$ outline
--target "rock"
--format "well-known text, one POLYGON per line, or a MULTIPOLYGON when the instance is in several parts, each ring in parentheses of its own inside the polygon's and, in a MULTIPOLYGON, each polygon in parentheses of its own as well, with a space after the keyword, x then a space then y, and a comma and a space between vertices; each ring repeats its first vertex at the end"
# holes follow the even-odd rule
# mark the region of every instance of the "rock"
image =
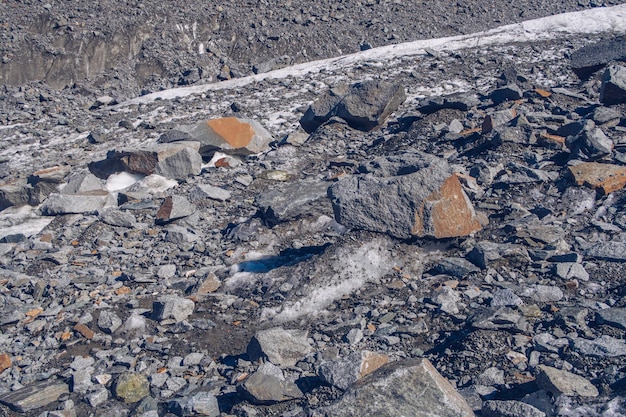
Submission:
POLYGON ((168 403, 168 410, 172 413, 178 416, 201 416, 218 417, 220 413, 218 402, 216 397, 212 393, 204 391, 198 391, 190 395, 186 396, 182 398, 178 398, 173 400, 168 403))
POLYGON ((600 100, 603 104, 608 105, 626 103, 626 66, 620 65, 611 65, 606 70, 603 76, 600 94, 600 100))
POLYGON ((457 176, 453 174, 445 160, 424 153, 414 153, 396 157, 378 158, 362 169, 370 169, 369 173, 354 175, 340 181, 330 187, 329 192, 337 222, 346 227, 384 233, 403 239, 407 239, 413 236, 432 236, 438 238, 465 236, 481 228, 471 203, 463 191, 457 176))
POLYGON ((487 386, 500 385, 504 385, 504 371, 496 367, 488 368, 482 373, 472 380, 476 384, 487 386))
POLYGON ((319 98, 310 105, 303 116, 300 120, 300 124, 306 132, 310 133, 317 129, 321 125, 332 117, 334 116, 335 108, 348 92, 348 86, 339 86, 328 90, 319 98))
POLYGON ((184 196, 174 195, 173 196, 167 197, 161 205, 156 214, 156 220, 161 223, 166 223, 171 221, 189 216, 196 211, 196 207, 188 201, 184 196))
POLYGON ((626 243, 622 242, 610 241, 612 242, 599 242, 592 245, 585 253, 586 257, 592 258, 611 261, 622 262, 626 262, 626 243))
POLYGON ((577 136, 567 138, 566 143, 573 156, 589 161, 595 161, 611 154, 614 145, 611 139, 599 128, 591 128, 587 129, 583 129, 577 136))
POLYGON ((188 317, 194 312, 195 304, 192 300, 172 295, 173 296, 165 296, 153 303, 153 318, 160 321, 172 318, 176 323, 180 322, 188 317))
POLYGON ((85 214, 96 213, 107 205, 117 205, 112 196, 107 191, 96 191, 88 194, 67 194, 53 193, 44 201, 40 209, 43 215, 50 216, 64 214, 76 214, 81 213, 85 214))
POLYGON ((464 278, 471 273, 475 273, 481 271, 475 265, 463 258, 455 257, 448 257, 440 260, 434 269, 434 273, 449 275, 456 278, 464 278))
POLYGON ((32 186, 27 185, 25 181, 4 184, 0 185, 0 210, 3 210, 9 207, 29 204, 30 198, 30 194, 32 191, 32 186))
POLYGON ((225 201, 231 199, 231 192, 222 188, 213 186, 208 184, 197 184, 190 192, 189 197, 190 201, 195 202, 204 200, 209 199, 219 201, 225 201))
POLYGON ((519 401, 510 400, 506 401, 494 400, 489 400, 484 402, 481 411, 481 416, 486 417, 545 417, 546 415, 544 412, 529 404, 519 401))
POLYGON ((107 310, 103 310, 100 314, 99 318, 97 323, 99 328, 103 331, 110 334, 114 332, 122 325, 122 321, 114 312, 107 310))
POLYGON ((191 126, 181 126, 177 129, 183 131, 193 140, 200 143, 200 148, 199 152, 203 155, 218 151, 230 154, 245 155, 257 154, 269 150, 269 143, 273 141, 273 137, 258 121, 249 119, 244 119, 233 117, 225 117, 223 118, 213 119, 201 122, 191 126))
POLYGON ((356 351, 345 357, 322 364, 319 369, 319 375, 322 380, 343 390, 345 390, 354 383, 389 362, 389 356, 368 351, 356 351))
POLYGON ((452 288, 447 286, 443 286, 435 291, 432 297, 432 301, 438 306, 440 310, 448 314, 453 315, 458 314, 460 310, 457 303, 460 301, 460 297, 459 293, 452 288))
POLYGON ((584 281, 589 281, 589 273, 585 269, 580 263, 572 262, 561 262, 554 265, 554 273, 559 277, 566 280, 577 279, 584 281))
POLYGON ((590 340, 579 338, 574 339, 573 344, 573 349, 581 354, 586 355, 604 358, 622 356, 626 355, 626 343, 624 340, 615 338, 607 335, 603 335, 593 340, 590 340))
POLYGON ((114 393, 117 398, 127 404, 131 404, 139 402, 140 400, 149 395, 149 383, 147 378, 145 375, 136 373, 123 373, 118 378, 114 386, 114 393))
POLYGON ((67 184, 61 189, 61 193, 66 194, 88 194, 92 192, 105 191, 104 185, 100 179, 91 173, 70 174, 67 184))
POLYGON ((259 207, 262 216, 265 223, 271 227, 280 223, 306 216, 318 216, 324 214, 328 215, 332 213, 332 208, 327 196, 328 188, 328 184, 320 181, 301 181, 278 186, 257 196, 254 203, 259 207))
POLYGON ((603 39, 587 45, 573 52, 570 57, 571 66, 573 70, 580 78, 585 79, 612 61, 622 61, 626 59, 626 43, 623 37, 613 37, 615 38, 603 39))
POLYGON ((608 194, 621 189, 626 185, 626 167, 618 165, 590 162, 586 162, 571 166, 568 168, 577 185, 584 185, 594 189, 598 189, 604 194, 608 194))
POLYGON ((431 114, 443 109, 456 109, 465 112, 481 104, 481 101, 476 94, 460 93, 456 93, 449 95, 426 99, 419 104, 417 110, 424 114, 431 114))
POLYGON ((42 381, 11 392, 0 394, 0 403, 5 404, 13 410, 23 413, 43 407, 56 401, 64 394, 69 394, 69 386, 64 382, 52 379, 50 380, 42 381))
POLYGON ((110 209, 106 209, 99 215, 104 223, 114 226, 122 227, 131 228, 135 226, 137 222, 136 218, 131 212, 127 211, 123 211, 116 209, 112 208, 110 209))
POLYGON ((494 307, 503 306, 519 306, 523 304, 523 301, 514 292, 509 289, 499 289, 494 291, 490 306, 494 307))
POLYGON ((239 391, 254 404, 269 404, 286 401, 303 397, 304 395, 297 385, 292 382, 261 372, 257 371, 241 383, 238 387, 239 391))
POLYGON ((510 84, 503 87, 497 89, 493 91, 490 95, 491 100, 496 104, 499 104, 505 101, 514 100, 520 100, 523 96, 522 90, 515 84, 510 84))
POLYGON ((535 301, 545 303, 555 302, 560 301, 563 297, 563 291, 559 288, 555 286, 540 285, 536 285, 535 287, 526 289, 523 294, 525 296, 532 297, 535 301))
POLYGON ((626 329, 626 308, 609 308, 600 310, 596 314, 596 319, 599 323, 603 323, 623 329, 626 329))
POLYGON ((81 334, 81 335, 87 339, 91 340, 95 336, 95 332, 89 328, 89 327, 82 323, 78 323, 74 326, 74 330, 81 334))
POLYGON ((348 388, 344 393, 334 404, 313 411, 312 416, 319 417, 377 416, 381 417, 404 416, 424 417, 436 415, 442 417, 448 416, 453 417, 474 416, 473 411, 466 402, 455 390, 446 379, 442 377, 427 359, 403 360, 387 364, 348 388))
POLYGON ((522 316, 509 307, 503 306, 505 307, 487 308, 473 311, 468 320, 472 327, 479 329, 494 330, 509 330, 521 332, 527 332, 528 324, 522 316))
POLYGON ((496 267, 507 264, 513 266, 522 266, 530 263, 531 259, 526 248, 520 245, 512 244, 502 244, 494 242, 482 241, 475 245, 473 249, 469 252, 467 256, 470 261, 479 267, 483 269, 490 267, 496 267))
POLYGON ((87 395, 87 399, 89 403, 93 408, 108 401, 109 397, 109 391, 104 387, 98 387, 92 392, 87 395))
POLYGON ((555 395, 577 396, 586 397, 597 397, 599 393, 595 386, 586 379, 582 377, 567 371, 558 369, 544 365, 537 366, 539 373, 536 378, 537 383, 539 387, 555 395))
POLYGON ((1 355, 0 353, 0 374, 11 367, 12 365, 11 357, 7 354, 6 353, 2 353, 1 355))
POLYGON ((285 330, 281 326, 257 332, 247 347, 247 353, 250 360, 254 361, 262 357, 266 357, 271 363, 281 366, 293 366, 312 351, 311 346, 307 338, 307 332, 301 330, 293 329, 285 330))

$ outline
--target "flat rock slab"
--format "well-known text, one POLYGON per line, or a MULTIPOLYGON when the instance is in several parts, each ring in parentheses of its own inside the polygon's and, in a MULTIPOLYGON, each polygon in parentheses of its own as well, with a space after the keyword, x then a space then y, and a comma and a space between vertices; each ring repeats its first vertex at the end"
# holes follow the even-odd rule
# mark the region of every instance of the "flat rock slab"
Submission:
POLYGON ((296 219, 307 215, 320 214, 332 215, 332 208, 327 196, 328 184, 320 181, 302 181, 294 183, 290 183, 275 188, 256 197, 255 203, 259 208, 262 216, 267 225, 273 226, 279 223, 296 219))
POLYGON ((602 80, 600 101, 607 105, 611 105, 623 103, 626 103, 626 66, 620 65, 612 65, 606 69, 602 80))
POLYGON ((255 372, 238 387, 239 391, 252 402, 256 404, 269 404, 291 400, 305 396, 295 383, 279 378, 273 375, 269 375, 261 372, 255 372))
POLYGON ((482 228, 469 199, 462 189, 460 182, 445 160, 424 153, 415 153, 396 157, 378 158, 360 169, 366 173, 351 176, 338 182, 328 189, 337 222, 349 228, 385 233, 398 238, 404 239, 427 236, 442 238, 465 236, 482 228))
POLYGON ((0 395, 0 403, 4 404, 18 412, 27 412, 47 405, 57 400, 61 395, 69 393, 69 385, 64 382, 56 380, 48 380, 33 384, 15 391, 0 395))
POLYGON ((585 253, 586 257, 604 260, 622 262, 626 262, 626 243, 622 242, 599 242, 590 247, 585 253))
POLYGON ((384 366, 351 386, 337 402, 330 406, 316 410, 311 414, 316 417, 337 417, 360 416, 395 417, 400 416, 427 417, 433 416, 446 417, 465 417, 474 416, 472 409, 445 378, 437 371, 427 359, 405 360, 391 363, 384 366))
POLYGON ((596 320, 601 323, 603 323, 620 328, 626 329, 626 308, 607 308, 609 309, 604 309, 597 312, 597 316, 596 320))
POLYGON ((41 209, 42 214, 47 215, 74 214, 85 213, 96 213, 107 205, 117 205, 115 200, 107 191, 97 191, 84 194, 66 194, 52 193, 43 203, 41 209))

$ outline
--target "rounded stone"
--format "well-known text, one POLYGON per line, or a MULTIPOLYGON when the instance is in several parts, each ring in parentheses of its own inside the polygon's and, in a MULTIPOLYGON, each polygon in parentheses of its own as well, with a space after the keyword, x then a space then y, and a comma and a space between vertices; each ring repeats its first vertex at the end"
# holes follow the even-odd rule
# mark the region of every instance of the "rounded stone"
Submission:
POLYGON ((149 395, 149 383, 147 378, 145 375, 133 373, 126 373, 121 375, 120 375, 115 386, 114 393, 117 398, 128 404, 136 403, 145 397, 149 395))

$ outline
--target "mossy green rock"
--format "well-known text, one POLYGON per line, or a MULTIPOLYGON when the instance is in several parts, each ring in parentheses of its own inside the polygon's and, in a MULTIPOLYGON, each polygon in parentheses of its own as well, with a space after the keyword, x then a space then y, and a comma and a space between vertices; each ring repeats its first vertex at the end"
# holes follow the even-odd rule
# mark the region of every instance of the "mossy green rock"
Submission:
POLYGON ((120 374, 114 389, 114 393, 117 398, 123 401, 127 404, 130 404, 138 402, 149 394, 149 383, 147 378, 145 375, 133 373, 120 374))

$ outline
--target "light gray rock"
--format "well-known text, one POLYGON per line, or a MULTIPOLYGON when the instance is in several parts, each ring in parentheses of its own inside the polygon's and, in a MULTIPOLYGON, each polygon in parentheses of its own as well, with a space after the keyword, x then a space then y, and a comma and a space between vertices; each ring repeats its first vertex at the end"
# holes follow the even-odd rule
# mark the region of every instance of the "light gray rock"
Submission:
POLYGON ((468 253, 467 258, 480 268, 485 269, 488 267, 497 267, 503 265, 510 265, 514 267, 524 266, 531 262, 527 249, 521 245, 511 244, 502 244, 494 242, 482 241, 475 245, 473 249, 468 253))
POLYGON ((318 374, 322 380, 329 384, 344 390, 357 381, 389 362, 389 356, 368 351, 356 351, 347 356, 325 363, 320 366, 318 374))
POLYGON ((192 300, 185 298, 171 295, 169 296, 165 296, 153 303, 153 318, 160 321, 164 320, 171 319, 178 323, 190 316, 194 312, 195 304, 192 300))
POLYGON ((66 194, 82 194, 100 191, 104 191, 105 189, 104 185, 101 179, 100 179, 91 173, 81 173, 77 174, 71 174, 65 186, 61 189, 61 193, 66 194))
POLYGON ((486 386, 500 385, 504 385, 504 371, 496 367, 488 368, 482 373, 474 378, 473 383, 486 386))
POLYGON ((624 242, 610 241, 612 242, 601 242, 593 244, 586 252, 585 255, 588 257, 603 260, 622 262, 626 261, 626 243, 624 242))
POLYGON ((573 349, 581 354, 586 355, 605 358, 608 357, 617 357, 626 355, 626 343, 624 340, 615 338, 607 335, 603 335, 593 340, 590 340, 579 338, 574 339, 573 344, 573 349))
POLYGON ((450 384, 446 379, 441 376, 428 360, 424 359, 417 360, 404 360, 387 364, 350 387, 334 404, 314 410, 310 415, 316 417, 339 417, 366 416, 389 417, 405 416, 422 417, 436 416, 443 417, 465 417, 474 416, 472 409, 450 384))
POLYGON ((558 396, 559 395, 589 397, 597 397, 599 394, 597 388, 586 379, 573 373, 544 365, 537 366, 539 373, 536 380, 539 387, 558 396))
POLYGON ((579 134, 574 137, 568 137, 566 143, 573 155, 588 161, 595 161, 611 154, 614 145, 611 139, 599 128, 584 128, 579 134))
POLYGON ((257 332, 247 347, 247 353, 251 361, 254 361, 262 357, 266 358, 275 365, 284 366, 293 366, 312 351, 307 332, 302 330, 292 329, 285 330, 281 326, 257 332))
POLYGON ((195 202, 204 200, 209 199, 219 201, 225 201, 231 199, 231 192, 222 188, 213 186, 208 184, 197 184, 190 192, 189 197, 190 201, 195 202))
POLYGON ((511 400, 506 401, 492 400, 488 400, 482 405, 481 415, 484 417, 545 417, 546 415, 544 412, 529 404, 523 402, 511 400))
POLYGON ((321 181, 300 181, 279 186, 256 197, 255 203, 260 210, 262 216, 267 225, 274 226, 279 223, 296 219, 300 217, 325 214, 332 215, 332 207, 327 196, 328 188, 328 184, 321 181))
POLYGON ((98 327, 103 331, 110 334, 116 331, 122 324, 122 320, 113 312, 109 310, 102 310, 97 322, 98 327))
POLYGON ((116 206, 117 202, 107 191, 96 191, 88 194, 67 194, 53 193, 44 201, 40 209, 43 215, 78 214, 96 213, 107 205, 116 206))
POLYGON ((490 303, 491 307, 506 306, 519 306, 523 304, 523 301, 514 292, 509 289, 499 289, 495 291, 494 290, 492 299, 490 303))
POLYGON ((414 236, 433 236, 437 238, 464 236, 480 229, 473 207, 467 196, 463 191, 458 180, 445 160, 423 153, 411 153, 396 157, 378 158, 360 168, 367 173, 351 176, 341 180, 329 188, 329 193, 337 222, 349 228, 385 233, 404 240, 414 236))
POLYGON ((554 265, 554 271, 557 276, 563 279, 569 280, 570 279, 578 279, 584 281, 589 281, 589 274, 581 264, 576 262, 561 262, 554 265))
POLYGON ((24 181, 17 181, 14 183, 0 185, 0 210, 3 210, 9 207, 16 206, 20 206, 28 204, 30 200, 30 195, 32 188, 24 181))
POLYGON ((496 330, 509 330, 525 332, 528 330, 528 324, 524 318, 524 317, 509 307, 504 307, 486 308, 473 311, 468 320, 472 326, 479 329, 496 330))
POLYGON ((136 217, 129 211, 123 211, 113 208, 109 208, 111 209, 106 209, 101 212, 100 216, 103 222, 110 225, 115 226, 122 227, 131 228, 135 226, 137 222, 136 217))
POLYGON ((109 391, 105 387, 101 386, 96 389, 96 390, 92 392, 87 395, 87 399, 89 403, 92 407, 96 407, 101 404, 105 403, 109 397, 109 391))
POLYGON ((168 410, 175 415, 184 417, 191 416, 203 416, 216 417, 220 415, 219 405, 216 397, 212 393, 204 391, 198 391, 193 394, 172 400, 168 404, 168 410))
POLYGON ((530 297, 536 301, 546 303, 560 301, 563 297, 563 291, 558 287, 555 286, 539 285, 534 286, 536 287, 528 288, 522 295, 530 297))
POLYGON ((167 197, 162 204, 156 214, 156 220, 159 222, 166 223, 171 221, 189 216, 196 211, 196 206, 188 201, 184 196, 174 195, 173 196, 167 197))
POLYGON ((626 102, 626 67, 622 65, 611 65, 605 70, 602 80, 600 101, 605 104, 610 105, 624 103, 626 102))
POLYGON ((286 401, 303 397, 304 395, 297 385, 290 381, 278 378, 278 377, 260 372, 255 372, 238 386, 238 390, 253 403, 258 404, 269 404, 286 401))
POLYGON ((610 308, 599 310, 596 314, 596 321, 620 328, 626 329, 626 308, 610 308))

